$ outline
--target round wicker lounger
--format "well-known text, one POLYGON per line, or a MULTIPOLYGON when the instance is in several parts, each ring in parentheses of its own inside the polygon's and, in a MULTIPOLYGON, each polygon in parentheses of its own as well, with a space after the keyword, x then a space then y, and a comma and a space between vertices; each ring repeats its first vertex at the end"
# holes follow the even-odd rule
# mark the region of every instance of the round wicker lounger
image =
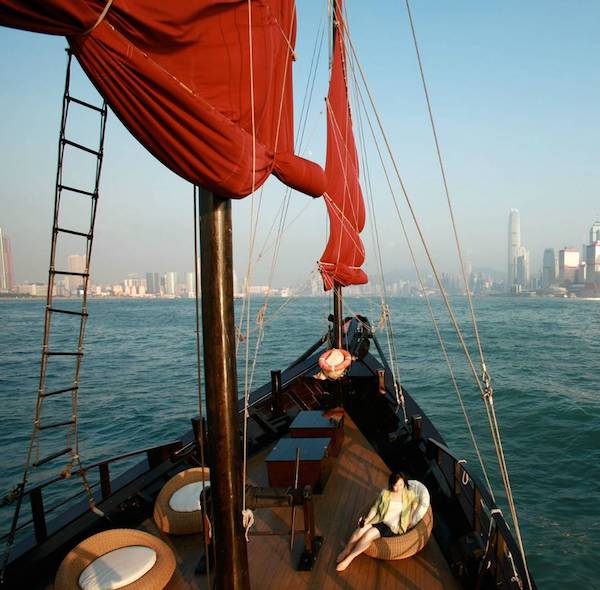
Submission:
POLYGON ((197 533, 203 529, 202 522, 202 512, 200 508, 199 496, 202 486, 192 485, 209 481, 209 468, 191 468, 177 474, 166 483, 161 490, 155 502, 153 517, 156 524, 161 531, 171 534, 182 535, 197 533), (187 502, 190 506, 174 506, 173 499, 177 493, 184 492, 184 488, 189 489, 194 497, 188 497, 187 502))
POLYGON ((126 590, 162 590, 169 582, 175 570, 176 560, 171 550, 164 542, 148 533, 131 529, 113 529, 91 536, 83 541, 67 554, 60 566, 57 573, 54 586, 55 590, 81 590, 80 578, 87 567, 101 558, 105 558, 112 552, 125 548, 136 550, 143 549, 154 556, 142 575, 128 572, 130 577, 135 578, 131 583, 115 583, 113 572, 104 568, 111 580, 102 582, 93 573, 88 578, 88 585, 83 587, 96 588, 111 587, 126 590))
POLYGON ((433 524, 433 517, 430 505, 424 515, 417 525, 404 534, 392 537, 386 537, 377 539, 366 549, 365 554, 371 557, 384 560, 389 560, 404 559, 412 556, 419 552, 427 543, 431 535, 433 524))

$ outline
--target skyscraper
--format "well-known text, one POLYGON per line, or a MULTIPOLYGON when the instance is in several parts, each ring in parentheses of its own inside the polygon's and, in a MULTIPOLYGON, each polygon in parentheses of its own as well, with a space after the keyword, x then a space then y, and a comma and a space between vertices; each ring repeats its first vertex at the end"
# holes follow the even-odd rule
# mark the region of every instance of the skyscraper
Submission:
POLYGON ((594 222, 590 230, 590 244, 592 244, 597 241, 600 240, 600 221, 595 221, 597 222, 594 222))
MULTIPOLYGON (((81 273, 85 272, 86 259, 85 255, 70 255, 68 258, 68 268, 69 272, 81 273)), ((83 277, 77 276, 68 276, 65 281, 68 289, 71 293, 83 287, 83 277)))
POLYGON ((160 278, 159 273, 153 272, 147 272, 146 275, 146 292, 149 294, 160 294, 160 278))
POLYGON ((554 250, 552 248, 548 248, 544 250, 543 258, 542 273, 542 286, 547 287, 555 283, 556 279, 556 259, 554 250))
POLYGON ((177 283, 177 273, 172 271, 166 273, 164 277, 165 287, 165 294, 173 296, 176 295, 177 283))
POLYGON ((580 254, 578 250, 573 248, 564 248, 559 251, 559 280, 561 284, 570 283, 575 282, 577 272, 580 262, 580 254))
POLYGON ((516 209, 511 209, 509 214, 508 237, 508 256, 507 289, 510 293, 516 280, 516 260, 519 254, 519 248, 521 247, 520 220, 519 211, 516 209))
POLYGON ((528 251, 525 247, 521 246, 517 250, 517 254, 515 268, 515 278, 514 283, 518 285, 522 289, 528 289, 530 285, 529 260, 529 255, 528 251))
POLYGON ((5 236, 5 235, 0 227, 0 292, 4 291, 5 292, 12 291, 14 286, 13 269, 11 247, 9 238, 5 236))
POLYGON ((600 238, 586 247, 586 261, 587 273, 586 282, 593 284, 600 284, 600 238))

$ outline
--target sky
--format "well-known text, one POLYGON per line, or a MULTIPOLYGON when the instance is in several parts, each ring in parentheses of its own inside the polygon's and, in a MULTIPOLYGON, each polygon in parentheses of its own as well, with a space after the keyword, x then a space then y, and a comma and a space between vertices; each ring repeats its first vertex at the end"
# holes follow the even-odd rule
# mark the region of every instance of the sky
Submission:
MULTIPOLYGON (((520 210, 522 242, 530 251, 532 272, 539 268, 544 248, 580 247, 587 239, 589 228, 600 216, 600 5, 595 1, 479 2, 460 0, 441 2, 413 1, 411 7, 462 247, 466 260, 476 268, 506 269, 508 216, 511 208, 520 210)), ((66 58, 65 39, 0 28, 0 226, 11 239, 16 280, 44 281, 47 277, 59 127, 66 58)), ((455 272, 458 266, 450 221, 404 2, 346 0, 352 40, 388 136, 399 170, 437 264, 442 271, 455 272)), ((134 140, 113 115, 109 113, 92 270, 96 283, 115 282, 135 273, 192 270, 192 187, 161 165, 134 140)), ((300 286, 309 276, 327 241, 325 203, 293 192, 273 285, 300 286)), ((366 194, 372 195, 385 272, 403 272, 412 266, 383 172, 375 160, 362 174, 366 194)), ((269 232, 286 189, 273 178, 265 186, 254 254, 252 283, 267 282, 275 249, 269 232)), ((297 118, 322 15, 322 2, 299 0, 297 58, 294 68, 297 118)), ((328 48, 324 45, 322 74, 318 76, 300 154, 324 164, 326 64, 328 48)), ((235 267, 239 278, 247 271, 252 198, 257 211, 259 196, 234 203, 235 267)), ((366 271, 372 276, 377 272, 372 227, 368 224, 363 236, 367 251, 366 271)), ((73 136, 93 142, 96 134, 92 121, 73 120, 73 136)), ((424 260, 404 204, 399 205, 420 265, 424 260)), ((99 102, 89 84, 76 75, 78 95, 99 102)), ((79 244, 65 244, 60 256, 82 252, 79 244)), ((354 121, 364 120, 359 101, 353 105, 354 121)), ((84 165, 72 162, 76 175, 86 172, 84 165)), ((367 126, 366 151, 374 151, 367 126)))

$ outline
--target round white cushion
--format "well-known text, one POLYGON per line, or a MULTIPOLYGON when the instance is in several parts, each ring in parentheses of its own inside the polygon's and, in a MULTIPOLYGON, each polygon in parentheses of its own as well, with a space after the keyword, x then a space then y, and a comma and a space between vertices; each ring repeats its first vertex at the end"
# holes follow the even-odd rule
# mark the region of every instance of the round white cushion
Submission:
POLYGON ((188 484, 175 491, 169 500, 169 505, 170 509, 176 512, 190 512, 199 511, 201 508, 200 495, 203 489, 207 489, 211 486, 208 482, 202 481, 201 481, 188 484))
POLYGON ((132 583, 139 579, 153 567, 157 559, 157 554, 155 550, 149 547, 141 546, 128 546, 111 551, 96 559, 83 570, 78 579, 78 584, 82 590, 116 590, 132 583))
POLYGON ((422 519, 430 505, 430 495, 425 485, 417 480, 408 480, 409 487, 417 496, 419 504, 413 515, 410 527, 414 527, 422 519))

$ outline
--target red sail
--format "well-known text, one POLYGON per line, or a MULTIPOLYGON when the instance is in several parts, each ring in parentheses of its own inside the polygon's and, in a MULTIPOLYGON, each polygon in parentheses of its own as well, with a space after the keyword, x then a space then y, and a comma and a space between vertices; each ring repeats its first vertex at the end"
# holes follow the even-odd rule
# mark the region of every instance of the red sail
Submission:
POLYGON ((330 236, 325 250, 319 262, 325 290, 329 290, 336 284, 343 286, 367 283, 367 276, 360 268, 364 260, 364 248, 359 235, 365 224, 365 209, 359 179, 358 159, 352 125, 348 96, 346 61, 341 0, 337 0, 336 5, 337 33, 335 39, 331 77, 327 103, 328 126, 327 135, 326 175, 327 180, 325 197, 330 221, 330 236))
POLYGON ((292 57, 295 40, 295 8, 293 0, 149 0, 4 0, 0 5, 0 25, 66 36, 75 55, 94 84, 129 131, 159 160, 180 176, 224 196, 243 197, 261 185, 272 172, 289 186, 318 197, 324 192, 325 179, 322 167, 293 155, 292 57), (254 81, 251 85, 250 46, 253 52, 254 81), (253 139, 252 111, 255 115, 256 142, 253 139), (250 28, 249 4, 252 8, 250 28))

